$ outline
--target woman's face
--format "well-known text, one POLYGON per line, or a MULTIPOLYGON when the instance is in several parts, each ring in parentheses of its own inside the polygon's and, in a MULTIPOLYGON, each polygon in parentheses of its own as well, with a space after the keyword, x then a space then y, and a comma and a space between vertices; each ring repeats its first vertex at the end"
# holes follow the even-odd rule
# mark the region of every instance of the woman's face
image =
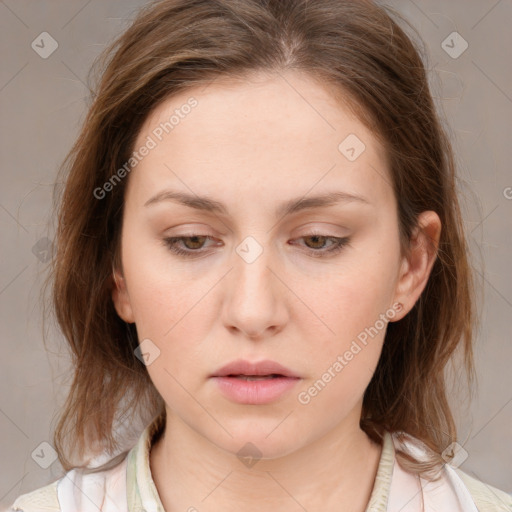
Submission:
MULTIPOLYGON (((261 75, 246 83, 216 80, 207 87, 186 91, 163 102, 148 119, 136 139, 137 163, 129 175, 125 199, 121 249, 122 268, 113 297, 119 315, 128 322, 135 322, 150 377, 167 405, 169 415, 213 443, 235 453, 250 440, 264 456, 271 458, 290 453, 337 429, 358 429, 362 397, 377 365, 388 321, 403 317, 406 307, 398 312, 397 301, 404 302, 400 289, 404 263, 400 255, 397 209, 383 147, 363 124, 334 100, 328 92, 305 75, 291 72, 270 77, 261 75), (251 380, 240 377, 214 377, 224 365, 241 359, 254 364, 268 359, 285 367, 292 376, 251 380)), ((259 373, 284 373, 271 366, 262 366, 259 373)), ((251 373, 251 368, 237 368, 234 374, 251 373)))

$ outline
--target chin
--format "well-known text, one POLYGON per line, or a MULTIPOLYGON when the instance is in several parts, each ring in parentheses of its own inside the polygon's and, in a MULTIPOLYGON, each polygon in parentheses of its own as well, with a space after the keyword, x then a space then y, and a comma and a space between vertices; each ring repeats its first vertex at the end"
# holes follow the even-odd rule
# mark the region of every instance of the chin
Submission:
POLYGON ((265 420, 258 424, 253 420, 240 421, 235 425, 225 423, 227 430, 231 433, 233 437, 227 435, 216 436, 216 438, 209 437, 210 441, 217 445, 220 448, 241 458, 247 457, 250 459, 277 459, 285 456, 301 448, 307 440, 305 435, 291 425, 286 428, 281 424, 282 417, 269 420, 265 420))

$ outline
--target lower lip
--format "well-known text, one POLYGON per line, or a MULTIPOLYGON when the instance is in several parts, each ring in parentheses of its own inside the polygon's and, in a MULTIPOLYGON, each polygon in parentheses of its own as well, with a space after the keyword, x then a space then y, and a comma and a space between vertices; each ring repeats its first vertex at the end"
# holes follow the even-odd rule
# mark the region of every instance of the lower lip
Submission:
POLYGON ((262 404, 266 404, 276 400, 296 385, 300 378, 285 377, 281 377, 250 381, 235 377, 213 377, 217 383, 221 392, 228 398, 233 401, 238 403, 255 405, 262 404))

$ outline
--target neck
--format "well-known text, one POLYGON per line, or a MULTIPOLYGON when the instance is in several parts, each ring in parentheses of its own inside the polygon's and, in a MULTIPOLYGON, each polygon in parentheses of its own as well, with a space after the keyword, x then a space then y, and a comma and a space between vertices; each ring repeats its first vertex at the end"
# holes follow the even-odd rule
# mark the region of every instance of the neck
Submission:
POLYGON ((260 511, 262 507, 278 511, 309 510, 364 512, 373 488, 382 448, 369 439, 356 422, 353 428, 347 428, 355 423, 350 418, 318 439, 289 454, 273 459, 261 459, 251 466, 244 466, 235 453, 228 452, 214 444, 167 411, 167 420, 164 432, 153 446, 150 455, 151 473, 165 510, 199 510, 203 512, 260 511))

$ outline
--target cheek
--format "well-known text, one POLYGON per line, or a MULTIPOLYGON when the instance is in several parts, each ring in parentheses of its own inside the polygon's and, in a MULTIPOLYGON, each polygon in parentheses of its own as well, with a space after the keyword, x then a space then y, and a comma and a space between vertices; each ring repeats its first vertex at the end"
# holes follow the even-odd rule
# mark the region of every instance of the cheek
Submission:
POLYGON ((301 417, 307 421, 311 421, 311 427, 322 418, 323 427, 326 431, 334 427, 354 411, 358 411, 358 406, 361 402, 365 391, 372 377, 379 359, 382 341, 376 338, 366 346, 360 343, 353 344, 346 350, 340 350, 330 356, 327 364, 323 365, 316 378, 304 383, 296 396, 301 417))
POLYGON ((208 296, 209 280, 191 282, 179 281, 179 283, 168 276, 147 274, 140 268, 140 274, 131 280, 130 298, 132 305, 139 338, 151 338, 159 345, 165 346, 167 351, 168 347, 180 346, 188 342, 189 347, 192 340, 199 339, 207 333, 208 322, 207 313, 216 306, 208 296))
MULTIPOLYGON (((323 329, 326 334, 323 338, 327 343, 338 340, 345 342, 354 338, 366 328, 374 325, 381 315, 386 313, 392 305, 396 283, 395 277, 398 267, 398 255, 392 251, 369 252, 360 251, 346 260, 334 271, 325 276, 325 279, 313 280, 305 277, 297 294, 306 299, 307 304, 321 322, 323 329)), ((306 319, 311 320, 314 316, 308 315, 306 319)))
POLYGON ((212 297, 208 295, 208 283, 203 281, 186 283, 182 280, 178 283, 174 279, 156 272, 154 267, 144 264, 137 267, 137 275, 132 277, 130 295, 133 305, 138 337, 141 345, 150 340, 149 346, 155 350, 158 355, 147 368, 150 378, 163 398, 179 410, 187 410, 186 404, 190 402, 190 396, 185 389, 194 394, 208 368, 204 366, 204 347, 202 341, 207 339, 211 326, 211 320, 207 315, 212 315, 215 304, 212 297))
POLYGON ((307 344, 303 350, 308 353, 307 360, 315 363, 311 377, 320 378, 325 382, 344 381, 343 388, 350 389, 358 387, 358 383, 362 385, 370 379, 379 358, 388 322, 394 312, 389 304, 383 297, 385 290, 379 291, 376 286, 360 289, 358 284, 351 288, 351 283, 344 281, 337 287, 333 282, 328 293, 322 295, 317 305, 320 321, 314 322, 304 317, 300 329, 307 344))
POLYGON ((173 262, 159 240, 143 239, 149 235, 143 233, 139 236, 133 236, 133 230, 123 240, 122 254, 123 262, 123 269, 126 279, 131 304, 140 341, 149 337, 159 347, 168 349, 188 340, 199 339, 201 326, 206 325, 197 318, 204 314, 208 302, 208 290, 214 285, 208 277, 197 279, 192 273, 183 272, 179 263, 173 262))
POLYGON ((319 318, 312 329, 310 315, 300 320, 303 332, 308 332, 309 346, 305 348, 313 368, 312 382, 317 382, 305 398, 330 407, 351 402, 361 397, 373 374, 379 359, 388 323, 396 314, 392 306, 395 287, 395 277, 398 266, 399 248, 390 243, 387 247, 381 242, 354 252, 351 257, 346 259, 337 271, 330 274, 328 279, 320 284, 310 285, 308 295, 305 284, 300 293, 311 300, 309 304, 319 318), (313 397, 318 392, 319 400, 313 397))
POLYGON ((326 410, 334 424, 351 411, 362 398, 378 363, 389 319, 395 315, 391 303, 392 297, 392 289, 387 278, 383 279, 377 272, 371 280, 367 274, 364 279, 357 279, 351 274, 347 276, 339 276, 331 281, 325 292, 316 296, 317 311, 322 321, 321 328, 317 321, 316 330, 311 327, 311 322, 306 319, 302 320, 301 331, 306 334, 307 344, 304 348, 305 360, 309 361, 311 370, 297 398, 300 407, 307 407, 309 417, 325 417, 326 410))

